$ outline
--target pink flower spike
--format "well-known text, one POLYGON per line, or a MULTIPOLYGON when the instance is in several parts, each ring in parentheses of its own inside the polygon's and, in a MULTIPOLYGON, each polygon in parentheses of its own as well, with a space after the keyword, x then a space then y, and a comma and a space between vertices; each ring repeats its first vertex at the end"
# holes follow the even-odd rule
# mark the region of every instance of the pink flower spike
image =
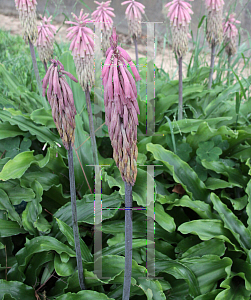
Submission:
POLYGON ((82 9, 78 18, 73 12, 72 15, 75 21, 68 21, 64 23, 73 25, 68 31, 67 38, 72 41, 70 47, 76 67, 76 71, 78 76, 79 82, 85 92, 86 89, 90 90, 94 83, 94 43, 93 38, 94 34, 92 30, 86 26, 88 23, 92 22, 88 17, 89 14, 84 14, 82 9))
POLYGON ((136 143, 137 141, 137 130, 139 109, 137 101, 137 91, 135 81, 133 77, 127 69, 128 62, 129 63, 136 79, 140 79, 139 75, 136 68, 132 62, 130 57, 123 48, 118 46, 118 38, 114 27, 110 42, 111 46, 108 52, 105 64, 102 70, 102 75, 104 90, 105 118, 113 149, 113 157, 121 173, 122 179, 132 185, 135 183, 137 172, 137 158, 138 152, 136 143))
POLYGON ((131 36, 135 35, 136 37, 141 35, 141 26, 142 14, 145 14, 145 10, 144 12, 145 6, 142 4, 134 0, 128 0, 130 1, 125 1, 120 4, 122 5, 129 4, 125 12, 128 23, 129 36, 130 35, 131 36))
POLYGON ((50 20, 52 19, 52 15, 50 18, 42 17, 42 15, 39 15, 41 19, 41 24, 37 26, 38 28, 38 39, 36 43, 36 44, 40 59, 43 62, 47 62, 52 58, 53 52, 53 46, 55 38, 54 36, 56 33, 56 28, 54 25, 50 24, 50 20))
POLYGON ((227 12, 226 14, 226 20, 224 20, 222 24, 223 30, 223 34, 225 49, 228 55, 234 55, 236 52, 236 41, 238 34, 238 30, 235 24, 240 24, 241 22, 235 19, 235 13, 233 13, 228 16, 227 17, 227 12))

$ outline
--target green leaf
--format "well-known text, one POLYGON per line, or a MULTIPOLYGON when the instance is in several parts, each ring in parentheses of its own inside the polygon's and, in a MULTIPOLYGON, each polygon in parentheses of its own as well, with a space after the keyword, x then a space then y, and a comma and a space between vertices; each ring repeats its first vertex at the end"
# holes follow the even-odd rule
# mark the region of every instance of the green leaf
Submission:
POLYGON ((40 108, 40 109, 35 110, 31 113, 30 117, 35 123, 39 124, 44 125, 49 128, 56 128, 56 126, 53 119, 51 109, 49 110, 45 110, 44 108, 40 108))
POLYGON ((169 205, 167 209, 170 210, 174 207, 176 206, 187 207, 191 209, 197 213, 201 218, 206 219, 213 219, 217 217, 212 213, 212 210, 209 204, 205 203, 206 202, 192 200, 186 195, 179 199, 175 200, 171 205, 169 205))
POLYGON ((1 198, 0 205, 0 209, 8 212, 8 216, 11 220, 16 221, 17 221, 20 226, 21 224, 21 220, 18 214, 15 210, 13 206, 10 202, 8 195, 1 189, 0 190, 0 200, 1 198))
POLYGON ((11 221, 0 219, 0 238, 5 237, 17 235, 21 233, 26 233, 26 232, 23 228, 22 229, 18 223, 11 221))
MULTIPOLYGON (((35 135, 40 142, 45 143, 50 143, 51 145, 55 145, 55 143, 60 143, 58 144, 62 145, 62 142, 58 135, 56 135, 48 128, 44 126, 40 126, 27 117, 25 117, 21 115, 13 115, 8 111, 4 110, 0 110, 0 119, 2 119, 2 121, 7 121, 12 125, 16 125, 23 131, 28 131, 33 135, 35 135)), ((64 152, 64 150, 59 150, 59 152, 64 152)))
MULTIPOLYGON (((207 119, 205 123, 205 120, 193 119, 185 119, 177 121, 173 121, 172 124, 174 134, 181 133, 179 132, 185 133, 189 133, 193 131, 197 131, 198 127, 202 124, 207 124, 211 126, 215 126, 223 121, 231 120, 233 118, 229 117, 219 117, 217 118, 207 119)), ((171 132, 170 126, 169 126, 168 122, 162 125, 161 125, 157 132, 170 134, 171 132)))
POLYGON ((14 137, 20 135, 24 135, 24 132, 16 125, 11 125, 9 122, 5 121, 7 122, 0 123, 0 139, 6 139, 4 138, 14 137))
POLYGON ((171 232, 175 231, 176 227, 174 220, 170 215, 165 212, 163 207, 161 204, 157 203, 155 203, 155 207, 156 221, 159 225, 167 231, 171 232))
POLYGON ((205 168, 213 171, 219 174, 223 174, 224 176, 228 177, 230 183, 237 186, 241 187, 241 188, 246 186, 247 182, 247 177, 243 175, 242 174, 238 169, 227 166, 227 165, 220 161, 210 161, 202 160, 202 164, 205 168))
POLYGON ((26 285, 20 282, 14 281, 6 281, 2 279, 0 279, 0 300, 3 300, 5 295, 9 295, 15 299, 18 300, 22 299, 29 300, 35 300, 35 292, 33 288, 26 285))
POLYGON ((245 250, 247 250, 251 248, 251 234, 250 232, 243 224, 224 203, 220 200, 218 196, 213 193, 211 193, 211 199, 214 206, 214 208, 219 214, 225 225, 225 227, 229 229, 232 233, 236 239, 245 250))
POLYGON ((219 156, 222 154, 222 150, 218 147, 214 147, 214 143, 213 141, 210 141, 206 142, 201 142, 199 143, 199 147, 196 152, 196 153, 202 161, 204 159, 207 161, 212 161, 219 160, 219 156))
POLYGON ((35 235, 35 237, 38 233, 36 229, 37 225, 36 223, 42 211, 42 207, 40 203, 42 201, 43 189, 41 185, 38 181, 35 181, 31 183, 31 187, 34 191, 36 194, 36 196, 34 200, 28 203, 22 215, 23 225, 26 230, 31 234, 35 235))
MULTIPOLYGON (((73 232, 72 228, 62 221, 56 218, 60 231, 64 234, 67 239, 68 243, 75 249, 75 244, 74 239, 73 232)), ((83 240, 84 239, 80 239, 80 245, 82 257, 85 261, 90 262, 94 261, 91 253, 89 249, 83 240)))
POLYGON ((200 291, 199 285, 196 277, 192 270, 180 262, 170 260, 164 261, 156 259, 155 262, 155 269, 157 273, 164 272, 170 274, 176 278, 177 279, 184 279, 189 286, 189 292, 192 297, 193 297, 197 296, 201 294, 200 291))
POLYGON ((216 178, 212 177, 210 177, 206 180, 205 184, 207 188, 207 189, 214 190, 227 188, 231 188, 236 185, 232 183, 230 183, 221 179, 216 178))
POLYGON ((24 248, 23 248, 16 253, 16 258, 19 265, 19 270, 23 272, 31 259, 32 255, 42 252, 47 251, 54 251, 61 255, 62 253, 66 253, 67 254, 71 257, 75 257, 76 255, 74 251, 69 247, 65 245, 56 239, 52 237, 48 236, 39 236, 27 241, 24 248))
POLYGON ((39 155, 33 156, 33 154, 34 150, 32 151, 23 152, 19 154, 13 159, 8 161, 0 173, 0 180, 6 181, 7 180, 11 179, 20 178, 32 164, 35 164, 42 168, 48 163, 49 159, 49 153, 44 157, 43 155, 39 155))
POLYGON ((54 258, 54 266, 55 270, 58 275, 63 277, 65 276, 69 276, 73 274, 75 270, 76 264, 76 260, 75 258, 71 258, 66 262, 62 262, 59 255, 57 253, 54 258))
POLYGON ((153 153, 154 158, 164 163, 164 164, 170 171, 175 181, 182 184, 183 187, 194 200, 203 199, 207 202, 210 202, 209 193, 206 188, 203 182, 199 179, 197 175, 189 165, 183 161, 176 155, 170 151, 164 149, 162 146, 150 143, 147 146, 147 150, 153 153))
POLYGON ((200 243, 194 246, 190 247, 187 251, 182 254, 182 260, 183 258, 196 257, 201 257, 205 255, 214 255, 223 256, 225 252, 226 248, 224 242, 224 241, 216 239, 210 239, 210 240, 203 242, 200 243))
POLYGON ((166 298, 164 293, 163 292, 160 282, 157 280, 142 279, 138 279, 139 284, 140 282, 139 286, 144 292, 147 296, 148 299, 152 299, 152 296, 154 300, 165 300, 166 298))
POLYGON ((81 291, 76 294, 70 293, 68 293, 64 295, 57 297, 56 300, 83 300, 83 299, 87 300, 91 300, 95 299, 100 300, 115 300, 114 298, 110 298, 104 294, 89 290, 83 290, 85 291, 81 291))
POLYGON ((220 286, 226 288, 225 290, 218 294, 215 300, 249 300, 251 292, 246 290, 244 285, 244 281, 239 278, 238 276, 233 276, 235 277, 228 278, 222 282, 220 286))
POLYGON ((190 233, 198 235, 200 239, 204 241, 209 240, 213 238, 219 239, 227 242, 231 244, 236 248, 234 249, 238 249, 238 246, 234 244, 236 243, 232 234, 229 230, 225 228, 223 222, 220 220, 212 220, 206 219, 208 220, 195 220, 181 224, 178 228, 178 229, 181 233, 186 234, 190 233))
POLYGON ((222 291, 220 290, 214 290, 214 291, 201 295, 193 299, 196 300, 213 300, 217 299, 215 297, 222 291))
MULTIPOLYGON (((89 194, 84 196, 82 200, 77 200, 78 222, 84 222, 90 224, 94 224, 94 194, 89 194)), ((105 208, 119 208, 123 200, 117 191, 110 195, 102 195, 102 209, 103 207, 102 216, 103 221, 107 219, 112 218, 115 214, 117 210, 108 210, 105 208)), ((67 203, 54 214, 54 218, 55 217, 64 222, 68 225, 72 224, 71 203, 67 203)))

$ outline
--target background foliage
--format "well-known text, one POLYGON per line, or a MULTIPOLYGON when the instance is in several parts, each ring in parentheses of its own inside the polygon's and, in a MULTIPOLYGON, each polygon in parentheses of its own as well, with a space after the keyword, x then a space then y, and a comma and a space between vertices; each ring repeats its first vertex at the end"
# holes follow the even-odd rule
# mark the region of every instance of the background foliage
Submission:
MULTIPOLYGON (((201 57, 205 47, 198 42, 201 36, 199 34, 193 41, 194 48, 183 84, 184 111, 185 119, 177 122, 178 81, 173 79, 162 69, 155 68, 156 122, 156 136, 139 135, 146 132, 146 117, 144 113, 146 104, 146 71, 142 68, 140 74, 142 79, 138 99, 140 110, 138 133, 139 165, 162 165, 155 168, 155 274, 158 279, 143 279, 146 275, 146 210, 133 211, 133 255, 131 299, 143 300, 182 299, 210 300, 241 299, 250 299, 251 291, 251 161, 251 130, 250 117, 251 107, 250 90, 251 76, 241 76, 249 63, 248 51, 250 46, 240 40, 238 52, 232 61, 231 81, 227 82, 227 59, 222 45, 218 50, 215 76, 212 90, 207 90, 208 66, 201 57), (240 73, 240 60, 245 62, 240 73)), ((97 136, 100 164, 108 166, 102 167, 102 214, 103 276, 110 279, 99 279, 94 273, 94 243, 93 239, 94 211, 94 171, 86 165, 92 164, 92 154, 85 97, 80 85, 70 81, 77 111, 74 162, 76 180, 78 217, 81 238, 81 249, 87 290, 81 292, 77 278, 73 233, 71 227, 71 217, 67 155, 55 127, 50 111, 44 110, 37 90, 28 49, 20 37, 14 37, 0 30, 0 140, 0 300, 15 299, 55 299, 59 300, 90 299, 121 299, 124 274, 124 212, 118 208, 124 208, 124 184, 112 158, 112 150, 109 137, 97 136)), ((133 207, 144 207, 146 203, 146 186, 147 174, 145 166, 138 166, 138 175, 133 191, 133 207)), ((55 54, 64 65, 66 70, 76 76, 73 59, 66 44, 60 44, 55 49, 55 54)), ((205 17, 198 26, 202 32, 205 28, 205 17)), ((44 76, 43 65, 39 63, 40 77, 44 76)), ((146 58, 141 58, 140 64, 146 65, 146 58)), ((103 133, 107 134, 107 128, 103 125, 103 133)))

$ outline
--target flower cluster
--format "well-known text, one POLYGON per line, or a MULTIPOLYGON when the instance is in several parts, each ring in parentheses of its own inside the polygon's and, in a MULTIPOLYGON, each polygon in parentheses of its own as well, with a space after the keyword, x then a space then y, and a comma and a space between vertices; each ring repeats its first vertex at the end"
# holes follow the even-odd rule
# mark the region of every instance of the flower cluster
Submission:
POLYGON ((78 82, 76 78, 71 74, 65 70, 61 62, 57 60, 52 59, 51 64, 43 80, 43 96, 45 96, 46 89, 48 84, 47 97, 52 109, 52 115, 56 126, 62 140, 65 148, 69 151, 69 146, 74 143, 75 118, 76 112, 72 91, 69 85, 66 80, 65 75, 66 75, 71 79, 76 82, 78 82))
POLYGON ((145 14, 145 10, 144 12, 145 7, 144 5, 134 0, 129 0, 121 3, 121 5, 129 4, 125 12, 128 23, 129 36, 130 34, 131 38, 134 34, 136 38, 141 35, 141 30, 142 32, 141 26, 142 14, 145 14))
MULTIPOLYGON (((186 52, 188 49, 188 38, 192 38, 189 32, 189 24, 191 20, 191 18, 190 14, 194 14, 191 8, 191 4, 185 1, 179 0, 174 0, 164 6, 168 8, 168 12, 167 17, 171 18, 170 19, 170 22, 172 34, 172 44, 173 50, 176 54, 179 57, 183 57, 186 52)), ((194 0, 190 0, 188 1, 192 1, 194 0)))
POLYGON ((94 1, 98 6, 96 10, 92 13, 92 16, 93 22, 96 22, 100 25, 98 25, 102 31, 102 49, 104 54, 105 54, 110 45, 109 39, 111 35, 112 25, 113 27, 113 22, 112 17, 115 17, 115 14, 112 12, 114 9, 110 7, 111 0, 108 1, 99 3, 98 1, 94 1))
POLYGON ((127 68, 128 63, 129 64, 136 81, 141 79, 137 70, 130 57, 124 49, 117 45, 118 41, 115 28, 110 39, 111 46, 107 51, 106 55, 107 57, 102 72, 102 76, 104 89, 105 118, 113 150, 113 157, 121 173, 122 179, 128 183, 134 185, 137 173, 137 161, 138 151, 136 143, 137 143, 137 130, 139 109, 137 101, 137 91, 134 79, 133 77, 127 68))
POLYGON ((224 1, 222 0, 205 0, 206 7, 208 11, 207 22, 207 27, 206 34, 207 40, 209 44, 214 44, 221 43, 222 39, 223 30, 222 27, 222 17, 224 1))
POLYGON ((236 24, 241 23, 241 22, 235 19, 235 15, 234 13, 229 15, 228 19, 223 22, 223 36, 224 40, 225 50, 228 55, 234 55, 236 52, 236 39, 238 35, 238 30, 235 25, 236 24))
POLYGON ((94 50, 93 31, 85 25, 89 22, 93 22, 88 18, 88 13, 84 14, 82 9, 78 18, 73 12, 72 15, 75 21, 67 21, 64 23, 74 25, 66 30, 70 32, 67 34, 67 38, 72 41, 70 46, 70 50, 72 51, 74 61, 76 66, 76 70, 79 80, 80 84, 84 90, 88 89, 90 90, 94 83, 95 78, 94 77, 94 50))
POLYGON ((38 25, 38 38, 36 44, 39 56, 41 61, 44 62, 48 62, 51 58, 53 54, 53 46, 55 38, 56 31, 56 27, 50 23, 52 18, 52 16, 51 16, 47 19, 46 17, 42 17, 42 15, 40 15, 41 20, 42 20, 40 25, 38 25))
POLYGON ((24 31, 24 38, 27 43, 28 39, 34 44, 36 42, 38 34, 36 22, 36 9, 37 1, 35 0, 15 0, 15 4, 16 8, 19 12, 19 18, 23 27, 24 31))

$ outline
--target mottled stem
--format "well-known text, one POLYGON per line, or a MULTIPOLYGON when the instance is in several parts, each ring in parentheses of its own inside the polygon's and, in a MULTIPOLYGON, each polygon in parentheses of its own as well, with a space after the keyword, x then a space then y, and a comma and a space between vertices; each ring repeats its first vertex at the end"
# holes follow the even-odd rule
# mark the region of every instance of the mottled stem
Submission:
MULTIPOLYGON (((133 34, 133 39, 135 47, 136 64, 136 66, 139 73, 139 65, 138 54, 138 50, 137 39, 135 34, 133 34)), ((140 82, 138 80, 137 85, 137 94, 139 94, 139 86, 140 82)))
POLYGON ((46 102, 46 98, 42 96, 42 82, 40 78, 38 68, 36 59, 34 45, 30 40, 29 38, 29 43, 30 51, 32 59, 33 67, 37 83, 39 92, 41 97, 42 97, 43 104, 45 109, 49 109, 49 105, 47 101, 46 102))
POLYGON ((228 70, 229 68, 228 73, 228 86, 230 86, 230 76, 231 72, 230 74, 231 60, 231 55, 228 55, 228 70))
POLYGON ((72 218, 72 224, 74 236, 76 255, 77 264, 78 272, 79 282, 81 290, 85 290, 84 278, 83 271, 80 243, 79 237, 79 233, 77 219, 77 206, 76 199, 75 178, 74 173, 73 158, 72 145, 70 144, 68 152, 68 161, 69 169, 70 189, 71 198, 72 218))
POLYGON ((214 68, 215 53, 216 45, 213 41, 212 43, 211 50, 211 62, 210 71, 209 78, 208 89, 211 89, 212 85, 212 80, 214 68))
POLYGON ((92 110, 91 106, 90 93, 88 89, 86 89, 85 93, 86 97, 87 111, 88 111, 89 123, 90 135, 92 147, 94 163, 94 165, 99 165, 97 149, 95 133, 94 126, 92 110))
POLYGON ((182 120, 183 116, 183 91, 182 74, 182 57, 179 57, 179 97, 178 114, 178 120, 182 120))
POLYGON ((44 59, 43 63, 46 74, 48 69, 46 61, 44 59))
POLYGON ((132 269, 132 232, 133 234, 132 225, 132 186, 126 182, 124 180, 125 188, 125 264, 124 279, 123 292, 123 296, 122 300, 129 300, 130 296, 131 277, 132 269))

